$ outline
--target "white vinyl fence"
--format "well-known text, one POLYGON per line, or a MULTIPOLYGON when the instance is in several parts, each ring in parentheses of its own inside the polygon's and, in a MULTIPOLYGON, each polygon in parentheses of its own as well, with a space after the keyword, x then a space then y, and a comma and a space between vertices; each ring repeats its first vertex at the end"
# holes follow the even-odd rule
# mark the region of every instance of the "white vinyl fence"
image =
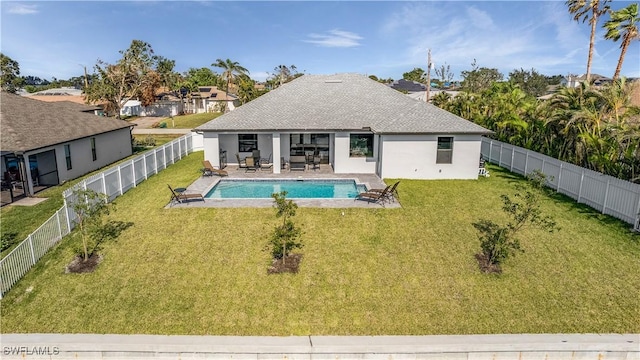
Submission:
POLYGON ((6 257, 0 260, 0 299, 19 279, 53 246, 74 229, 76 216, 69 205, 73 200, 73 190, 81 188, 89 188, 101 193, 107 194, 110 202, 149 177, 161 171, 190 153, 194 151, 194 135, 190 133, 162 146, 146 152, 136 157, 88 178, 68 189, 63 192, 65 203, 57 212, 9 253, 6 257))
POLYGON ((635 230, 640 230, 640 185, 619 179, 568 163, 530 150, 483 137, 481 150, 482 156, 490 162, 522 175, 527 175, 537 169, 547 175, 547 186, 574 199, 579 203, 584 203, 604 214, 607 214, 634 225, 635 230))

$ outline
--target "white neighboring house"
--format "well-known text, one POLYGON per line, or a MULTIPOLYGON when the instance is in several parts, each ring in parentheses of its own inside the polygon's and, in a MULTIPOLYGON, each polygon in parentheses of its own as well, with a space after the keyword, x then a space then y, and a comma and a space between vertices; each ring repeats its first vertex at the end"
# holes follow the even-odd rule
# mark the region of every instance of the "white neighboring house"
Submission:
MULTIPOLYGON (((574 88, 580 86, 580 84, 586 81, 586 74, 576 76, 578 75, 569 75, 565 77, 560 80, 560 85, 565 87, 574 88)), ((590 74, 590 81, 596 86, 601 86, 606 84, 610 84, 613 80, 612 79, 599 74, 590 74)))
POLYGON ((165 117, 176 116, 182 113, 184 106, 182 100, 159 100, 147 106, 142 106, 141 101, 132 99, 127 101, 120 110, 120 116, 140 116, 144 117, 148 116, 161 117, 165 117))
POLYGON ((3 92, 1 93, 0 124, 2 131, 0 147, 2 154, 2 167, 3 181, 9 171, 17 171, 26 195, 33 195, 33 185, 55 185, 76 178, 126 157, 132 155, 131 134, 131 124, 125 121, 107 117, 93 115, 82 111, 86 107, 69 102, 45 102, 3 92))
POLYGON ((143 108, 141 104, 141 101, 132 99, 131 100, 127 100, 120 110, 120 115, 123 116, 142 116, 140 115, 143 110, 143 108))
POLYGON ((223 112, 226 106, 229 111, 233 111, 240 103, 238 98, 232 94, 227 95, 225 91, 219 89, 215 86, 199 86, 197 92, 191 92, 189 102, 185 108, 185 112, 192 113, 223 112))
POLYGON ((260 150, 262 157, 272 157, 274 173, 281 173, 281 163, 294 155, 318 155, 324 163, 331 164, 335 173, 361 173, 376 174, 384 178, 430 179, 477 179, 482 135, 491 134, 489 130, 425 102, 416 101, 397 91, 361 75, 353 74, 305 75, 193 130, 204 135, 204 156, 215 166, 220 166, 220 153, 228 154, 229 164, 237 163, 235 153, 240 157, 251 156, 253 150, 260 150))

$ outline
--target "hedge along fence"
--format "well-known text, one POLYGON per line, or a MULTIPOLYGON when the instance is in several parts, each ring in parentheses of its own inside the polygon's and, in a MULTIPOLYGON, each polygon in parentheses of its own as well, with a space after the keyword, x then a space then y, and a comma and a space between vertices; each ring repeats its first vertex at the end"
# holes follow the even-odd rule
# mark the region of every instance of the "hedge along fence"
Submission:
POLYGON ((542 171, 547 177, 547 186, 574 199, 579 203, 583 203, 605 214, 615 217, 633 225, 636 231, 640 231, 640 185, 636 184, 584 168, 523 148, 483 137, 481 147, 481 155, 489 161, 518 174, 527 175, 536 169, 542 171))
POLYGON ((57 212, 42 225, 32 233, 4 258, 0 260, 0 299, 24 276, 47 251, 72 231, 76 224, 76 216, 70 205, 76 200, 73 194, 76 189, 89 189, 108 195, 108 202, 113 200, 149 177, 161 171, 190 153, 194 151, 194 136, 191 132, 162 146, 148 151, 130 160, 107 169, 84 180, 63 192, 64 204, 57 212))

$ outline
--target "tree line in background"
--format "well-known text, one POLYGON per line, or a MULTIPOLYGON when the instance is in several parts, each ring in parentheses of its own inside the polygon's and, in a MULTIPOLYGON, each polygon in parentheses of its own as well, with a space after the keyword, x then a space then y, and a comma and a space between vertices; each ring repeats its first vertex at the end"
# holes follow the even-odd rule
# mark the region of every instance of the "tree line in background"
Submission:
POLYGON ((302 75, 295 66, 278 65, 262 85, 249 77, 249 71, 238 63, 229 59, 218 59, 210 65, 221 70, 220 74, 213 71, 209 67, 192 68, 181 74, 175 71, 175 61, 155 54, 150 44, 140 40, 133 40, 128 49, 120 51, 121 59, 112 64, 98 60, 92 72, 65 80, 59 80, 54 78, 50 81, 32 76, 21 76, 18 62, 0 53, 2 90, 14 93, 21 89, 31 93, 53 88, 70 87, 83 90, 88 102, 98 102, 105 105, 105 110, 109 113, 118 113, 128 99, 139 99, 144 107, 155 102, 159 91, 173 92, 182 96, 198 91, 199 87, 214 86, 237 97, 242 105, 302 75))
POLYGON ((626 180, 640 182, 640 108, 631 104, 631 93, 640 83, 628 83, 624 77, 602 86, 597 86, 583 82, 577 87, 561 87, 549 100, 539 100, 527 93, 515 82, 493 82, 490 86, 481 88, 475 91, 463 91, 454 98, 446 93, 439 93, 432 97, 433 104, 466 119, 470 120, 494 132, 493 138, 545 154, 549 156, 626 180))

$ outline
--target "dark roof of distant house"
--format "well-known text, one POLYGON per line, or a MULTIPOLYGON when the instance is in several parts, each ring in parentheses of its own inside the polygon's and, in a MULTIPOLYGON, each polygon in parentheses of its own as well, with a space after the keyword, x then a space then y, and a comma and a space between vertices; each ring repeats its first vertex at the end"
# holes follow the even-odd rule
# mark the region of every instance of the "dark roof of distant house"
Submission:
POLYGON ((82 111, 84 106, 70 102, 45 102, 4 92, 0 92, 0 126, 2 133, 0 147, 3 151, 28 151, 120 129, 130 127, 130 123, 122 120, 94 115, 82 111))
POLYGON ((400 80, 396 80, 392 82, 389 86, 394 89, 403 91, 412 92, 426 91, 426 85, 415 81, 406 80, 401 78, 400 80))
POLYGON ((204 131, 311 131, 370 130, 377 133, 422 133, 445 134, 461 133, 476 134, 490 134, 489 130, 430 104, 412 99, 404 94, 364 76, 355 74, 338 74, 334 75, 305 75, 283 85, 252 101, 197 128, 204 131))

